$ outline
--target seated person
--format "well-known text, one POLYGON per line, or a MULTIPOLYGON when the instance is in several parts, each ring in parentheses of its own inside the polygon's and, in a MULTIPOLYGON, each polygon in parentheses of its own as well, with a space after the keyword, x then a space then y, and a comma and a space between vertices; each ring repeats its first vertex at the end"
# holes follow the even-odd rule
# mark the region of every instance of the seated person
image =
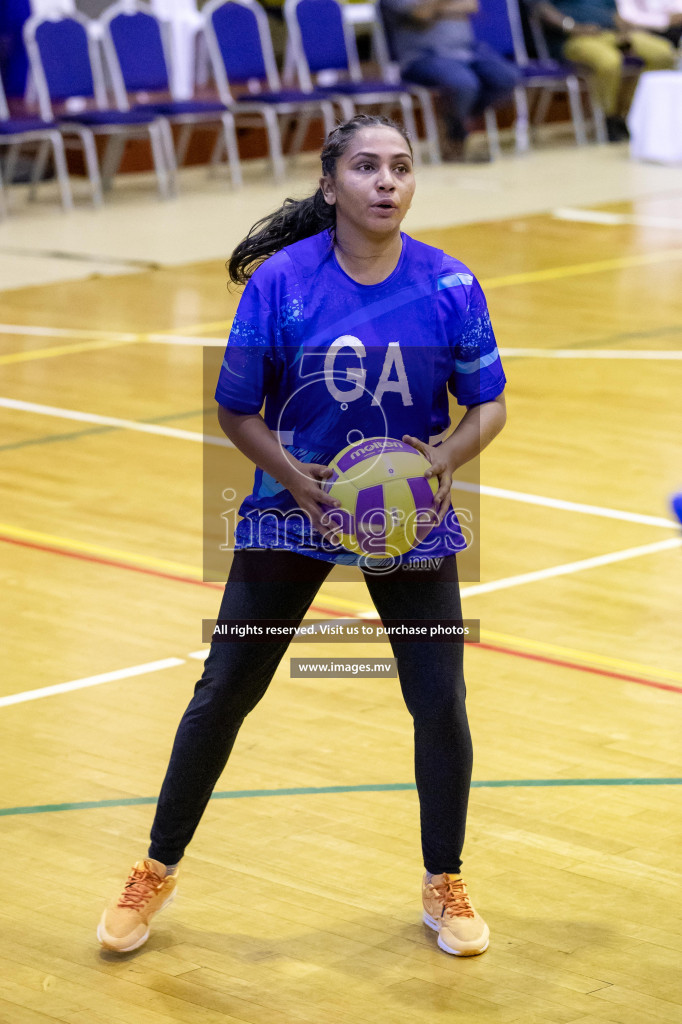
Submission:
POLYGON ((661 70, 674 68, 675 52, 669 40, 632 26, 619 15, 615 0, 553 0, 527 0, 528 6, 550 30, 548 34, 548 44, 553 55, 590 68, 594 75, 596 93, 605 113, 609 140, 615 143, 628 137, 627 127, 624 119, 631 96, 622 96, 622 68, 625 54, 637 56, 644 62, 645 70, 661 70))
POLYGON ((462 160, 471 118, 481 114, 487 107, 501 105, 509 100, 520 78, 517 68, 485 44, 476 41, 468 16, 478 11, 478 0, 382 0, 382 11, 395 59, 400 63, 402 77, 409 81, 438 89, 442 97, 445 131, 443 154, 445 160, 462 160))

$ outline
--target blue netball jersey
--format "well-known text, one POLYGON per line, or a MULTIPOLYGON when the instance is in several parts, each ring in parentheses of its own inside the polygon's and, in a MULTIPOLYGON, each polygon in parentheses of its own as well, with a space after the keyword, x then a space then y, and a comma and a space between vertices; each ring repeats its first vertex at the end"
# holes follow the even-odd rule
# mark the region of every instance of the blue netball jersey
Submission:
MULTIPOLYGON (((329 230, 288 246, 260 265, 246 286, 233 323, 215 394, 218 404, 243 415, 262 412, 266 423, 299 461, 327 464, 345 445, 369 437, 400 437, 407 433, 437 445, 449 428, 448 389, 460 405, 469 406, 492 400, 503 392, 506 382, 482 289, 465 264, 402 233, 402 253, 393 274, 377 285, 362 285, 350 278, 338 264, 329 230)), ((364 559, 328 542, 301 515, 291 494, 263 470, 256 469, 253 493, 242 503, 235 547, 279 547, 336 562, 354 564, 364 559)), ((450 509, 442 522, 400 561, 445 556, 466 546, 455 513, 450 509)))

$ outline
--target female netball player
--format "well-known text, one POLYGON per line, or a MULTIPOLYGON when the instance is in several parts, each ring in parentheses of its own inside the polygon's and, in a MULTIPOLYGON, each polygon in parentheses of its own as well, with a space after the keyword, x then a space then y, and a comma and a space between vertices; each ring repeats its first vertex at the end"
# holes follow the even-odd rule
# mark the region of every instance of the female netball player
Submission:
MULTIPOLYGON (((236 448, 256 465, 254 490, 241 507, 233 561, 218 620, 286 619, 298 625, 335 562, 358 562, 381 619, 461 619, 455 552, 465 545, 449 499, 453 473, 497 436, 505 421, 504 378, 482 289, 463 263, 400 232, 415 190, 411 144, 401 128, 383 117, 360 115, 330 132, 322 151, 322 177, 312 198, 286 201, 280 210, 256 224, 228 261, 232 280, 246 284, 230 336, 216 391, 221 426, 236 448), (329 498, 323 489, 330 460, 353 439, 380 435, 401 438, 425 454, 438 481, 435 503, 440 521, 423 543, 388 566, 361 559, 338 546, 322 515, 329 498), (448 388, 467 411, 449 437, 448 388)), ((135 864, 120 896, 104 912, 97 932, 106 949, 127 953, 147 941, 150 920, 174 895, 180 861, 225 766, 243 720, 263 696, 289 643, 214 642, 192 699, 180 723, 156 811, 148 856, 135 864)), ((393 644, 403 696, 414 723, 415 762, 425 874, 422 885, 424 921, 438 933, 438 946, 449 954, 480 954, 488 947, 489 929, 474 908, 460 873, 473 754, 466 713, 461 644, 409 640, 393 644)))

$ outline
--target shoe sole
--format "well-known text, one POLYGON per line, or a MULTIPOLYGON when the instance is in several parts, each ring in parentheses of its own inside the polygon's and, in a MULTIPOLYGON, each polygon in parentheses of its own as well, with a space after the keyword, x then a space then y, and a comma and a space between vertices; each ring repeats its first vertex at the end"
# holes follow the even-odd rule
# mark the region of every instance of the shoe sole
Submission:
POLYGON ((173 901, 176 895, 176 890, 174 889, 158 910, 151 915, 149 920, 147 929, 143 936, 134 943, 126 947, 122 947, 114 945, 107 941, 103 936, 102 922, 98 923, 97 931, 97 939, 101 946, 108 951, 118 953, 126 953, 131 952, 141 947, 148 940, 150 933, 150 929, 149 925, 152 919, 173 901))
POLYGON ((455 949, 443 942, 440 933, 440 927, 437 921, 424 910, 423 917, 424 923, 433 930, 438 933, 437 943, 440 949, 451 955, 466 957, 479 955, 486 951, 489 945, 489 935, 486 937, 485 944, 478 948, 463 950, 459 950, 455 949))

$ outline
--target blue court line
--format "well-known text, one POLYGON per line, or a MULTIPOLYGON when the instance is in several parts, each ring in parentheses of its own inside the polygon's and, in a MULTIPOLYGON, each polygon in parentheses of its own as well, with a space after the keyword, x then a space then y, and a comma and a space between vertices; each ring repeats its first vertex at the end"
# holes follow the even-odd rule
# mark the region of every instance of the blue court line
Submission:
MULTIPOLYGON (((471 784, 471 788, 511 788, 544 787, 675 785, 682 785, 682 778, 607 778, 583 779, 474 780, 471 784)), ((306 787, 214 792, 211 799, 229 799, 370 792, 415 791, 415 783, 388 783, 378 784, 348 785, 319 787, 306 787)), ((9 816, 78 810, 157 804, 157 797, 134 797, 105 800, 6 808, 0 808, 0 816, 9 816)))
MULTIPOLYGON (((8 444, 0 445, 0 452, 19 449, 24 447, 77 439, 86 436, 104 433, 122 429, 122 427, 106 426, 100 426, 59 434, 42 436, 8 444)), ((141 423, 160 424, 202 414, 211 410, 202 408, 193 410, 140 420, 141 423)))

